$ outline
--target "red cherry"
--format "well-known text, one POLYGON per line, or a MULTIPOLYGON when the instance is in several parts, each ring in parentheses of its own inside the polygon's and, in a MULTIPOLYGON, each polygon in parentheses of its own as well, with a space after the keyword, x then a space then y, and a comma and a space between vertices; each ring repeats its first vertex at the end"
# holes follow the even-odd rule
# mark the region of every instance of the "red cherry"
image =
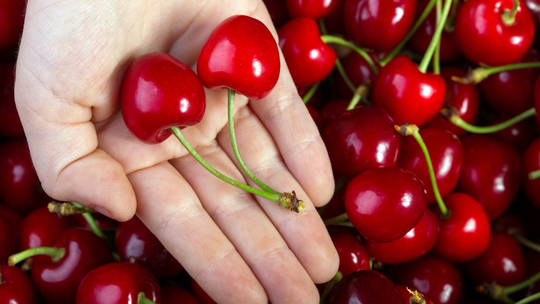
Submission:
POLYGON ((36 304, 36 292, 29 276, 24 271, 17 267, 0 264, 0 303, 13 304, 36 304))
POLYGON ((201 304, 197 297, 188 291, 184 289, 179 287, 169 286, 161 286, 161 304, 179 304, 177 303, 186 304, 201 304))
POLYGON ((386 243, 377 243, 367 240, 364 244, 369 256, 377 261, 387 264, 396 264, 411 261, 424 255, 430 251, 436 245, 439 235, 439 225, 437 217, 428 209, 427 209, 419 222, 404 236, 392 242, 386 243))
POLYGON ((379 52, 389 51, 403 39, 414 21, 416 6, 416 0, 398 0, 392 1, 370 0, 346 0, 344 8, 343 15, 347 32, 351 35, 359 46, 379 52))
POLYGON ((15 47, 19 41, 22 33, 23 27, 26 2, 25 0, 11 0, 7 1, 0 1, 0 50, 9 49, 7 48, 15 47))
POLYGON ((501 66, 515 62, 523 56, 531 46, 534 38, 535 32, 534 23, 530 14, 521 0, 515 15, 515 21, 510 25, 504 24, 503 17, 504 12, 512 9, 514 2, 513 0, 474 0, 461 3, 456 15, 455 23, 456 41, 461 52, 470 60, 479 64, 484 64, 488 66, 501 66))
POLYGON ((21 222, 23 221, 24 217, 23 215, 15 210, 11 207, 5 204, 1 203, 0 204, 0 215, 5 216, 11 223, 13 226, 18 228, 21 222))
POLYGON ((525 226, 520 218, 514 214, 509 212, 505 212, 505 213, 493 221, 491 223, 491 228, 492 232, 510 233, 514 233, 522 235, 526 235, 526 230, 525 226))
POLYGON ((15 227, 8 218, 0 214, 0 261, 7 262, 8 257, 13 254, 17 251, 17 240, 15 231, 15 227))
POLYGON ((527 278, 527 269, 524 256, 519 244, 513 237, 505 233, 494 232, 491 237, 491 241, 487 250, 480 256, 470 261, 466 264, 467 270, 467 274, 474 284, 478 285, 485 282, 489 283, 494 282, 503 286, 509 286, 519 283, 527 278))
POLYGON ((413 174, 403 169, 395 167, 381 167, 367 170, 351 180, 347 187, 345 197, 345 207, 350 221, 363 237, 374 242, 389 242, 399 239, 414 227, 421 219, 427 206, 427 196, 425 188, 421 181, 413 174))
POLYGON ((206 106, 204 89, 197 75, 185 64, 165 53, 155 52, 141 56, 133 61, 126 72, 123 80, 121 92, 121 106, 123 117, 127 127, 136 137, 148 143, 159 143, 168 138, 172 133, 168 128, 174 126, 184 127, 196 124, 202 120, 206 106))
POLYGON ((395 131, 393 121, 386 112, 382 108, 369 106, 355 109, 345 112, 334 119, 327 125, 322 133, 322 137, 328 150, 329 155, 334 172, 339 175, 342 175, 350 179, 370 168, 385 166, 394 166, 397 162, 401 140, 399 134, 395 131))
POLYGON ((15 105, 14 92, 14 86, 15 78, 14 69, 15 67, 13 63, 0 63, 0 134, 12 138, 19 138, 24 136, 24 131, 15 105))
POLYGON ((540 191, 537 190, 540 189, 540 178, 532 180, 528 177, 529 173, 535 171, 540 170, 540 137, 537 137, 525 151, 523 154, 523 165, 524 169, 523 182, 523 189, 527 197, 533 205, 534 204, 537 208, 540 208, 540 191))
POLYGON ((135 302, 140 292, 144 293, 145 297, 158 304, 161 302, 161 295, 158 281, 152 273, 144 267, 137 264, 126 262, 115 262, 106 264, 96 268, 88 273, 80 283, 77 293, 76 304, 117 304, 135 302))
POLYGON ((320 131, 322 131, 323 130, 325 125, 324 121, 318 112, 312 107, 308 105, 306 105, 306 107, 308 111, 314 122, 319 130, 320 131))
POLYGON ((477 199, 484 209, 490 220, 494 219, 501 215, 508 207, 516 195, 520 187, 522 170, 521 159, 519 153, 512 147, 492 135, 469 134, 461 138, 464 151, 464 155, 461 173, 455 190, 467 193, 477 199))
POLYGON ((361 270, 369 270, 370 266, 369 257, 364 247, 359 239, 351 233, 342 230, 340 231, 330 233, 332 241, 338 253, 340 261, 339 270, 344 277, 354 272, 361 270))
POLYGON ((341 2, 345 0, 286 0, 287 8, 289 13, 292 18, 305 17, 316 19, 320 19, 329 16, 334 10, 339 9, 341 2))
POLYGON ((325 104, 318 114, 320 114, 325 126, 332 120, 338 116, 346 111, 348 106, 351 100, 339 99, 338 100, 334 100, 325 104))
POLYGON ((439 75, 428 73, 425 74, 419 71, 415 64, 407 57, 401 56, 397 56, 380 70, 373 84, 372 91, 372 101, 373 105, 380 106, 386 109, 389 114, 394 120, 396 124, 401 125, 407 123, 414 124, 421 126, 436 115, 443 104, 445 99, 446 89, 444 79, 439 75))
POLYGON ((116 231, 115 240, 115 247, 121 260, 139 264, 151 270, 158 279, 162 279, 169 278, 177 274, 183 269, 179 262, 168 252, 157 238, 142 222, 136 215, 128 221, 120 223, 116 231))
POLYGON ((310 86, 321 81, 327 77, 334 67, 337 56, 334 50, 323 42, 320 37, 320 32, 317 24, 312 18, 301 17, 290 21, 280 28, 278 32, 279 40, 279 45, 282 51, 295 85, 310 86))
POLYGON ((69 228, 74 227, 70 217, 60 217, 56 214, 52 213, 45 207, 41 207, 28 214, 21 223, 19 230, 19 250, 24 250, 37 247, 51 246, 56 240, 61 232, 69 228))
POLYGON ((334 286, 328 295, 324 303, 328 304, 381 303, 406 304, 403 298, 392 282, 382 274, 373 270, 361 270, 346 276, 334 286))
POLYGON ((277 45, 272 35, 266 26, 260 21, 252 17, 241 15, 235 15, 224 20, 216 27, 201 50, 197 63, 197 73, 204 86, 211 89, 229 88, 252 99, 261 99, 268 95, 278 81, 280 70, 280 60, 277 45))
POLYGON ((440 218, 441 214, 439 210, 435 208, 435 213, 439 219, 440 231, 439 239, 433 250, 435 254, 449 261, 456 262, 465 262, 477 257, 485 251, 489 245, 491 233, 490 223, 484 210, 480 204, 470 195, 463 193, 452 193, 444 198, 445 205, 451 212, 450 218, 444 219, 440 218))
MULTIPOLYGON (((537 138, 538 134, 535 130, 535 117, 531 117, 524 120, 518 122, 506 128, 491 134, 499 138, 503 141, 514 147, 520 154, 524 152, 527 147, 537 138)), ((488 121, 486 125, 493 125, 501 123, 506 121, 512 117, 505 116, 500 116, 488 121)))
MULTIPOLYGON (((353 85, 357 87, 364 83, 372 83, 376 76, 372 69, 366 60, 356 52, 352 52, 344 58, 340 60, 345 73, 353 85)), ((335 86, 336 96, 341 99, 346 99, 350 100, 353 96, 353 91, 348 87, 340 73, 335 73, 335 86)), ((370 53, 370 56, 377 67, 380 68, 374 54, 370 53)), ((364 97, 369 99, 369 95, 364 97)))

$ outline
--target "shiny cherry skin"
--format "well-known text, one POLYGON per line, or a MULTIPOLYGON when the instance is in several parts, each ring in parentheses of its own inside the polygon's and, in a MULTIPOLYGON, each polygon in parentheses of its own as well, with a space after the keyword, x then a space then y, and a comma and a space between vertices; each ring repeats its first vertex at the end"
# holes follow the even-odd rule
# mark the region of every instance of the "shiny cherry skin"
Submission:
POLYGON ((420 221, 406 234, 402 237, 392 242, 386 243, 378 243, 367 240, 363 243, 368 253, 369 257, 379 262, 386 264, 397 264, 411 261, 424 255, 430 251, 436 245, 439 235, 439 223, 437 217, 427 208, 420 221))
POLYGON ((439 75, 428 73, 424 74, 418 70, 417 66, 408 57, 402 56, 397 56, 381 69, 374 82, 371 93, 373 105, 383 107, 394 120, 396 124, 401 125, 406 123, 415 124, 421 126, 435 116, 443 104, 446 93, 446 86, 443 78, 439 75))
POLYGON ((523 252, 518 242, 511 236, 505 233, 494 232, 491 237, 491 241, 487 250, 480 256, 466 263, 467 273, 473 284, 478 285, 487 282, 495 282, 500 285, 505 286, 513 285, 519 283, 527 278, 527 268, 523 252))
MULTIPOLYGON (((489 107, 493 109, 500 114, 504 114, 510 117, 517 115, 533 107, 534 105, 534 95, 535 81, 540 73, 540 68, 530 68, 526 69, 520 69, 500 72, 489 76, 478 84, 483 99, 489 107)), ((536 49, 532 48, 515 63, 535 62, 540 61, 540 55, 536 49)))
POLYGON ((0 50, 9 49, 7 48, 15 47, 18 43, 22 33, 23 27, 26 4, 26 0, 11 0, 9 1, 0 1, 0 50))
MULTIPOLYGON (((445 67, 441 67, 441 73, 446 85, 446 97, 443 107, 447 107, 450 106, 456 109, 458 114, 461 119, 470 124, 475 124, 478 116, 480 101, 478 87, 474 84, 463 84, 452 80, 453 76, 461 78, 466 77, 466 72, 462 69, 452 66, 447 66, 445 67)), ((440 114, 436 114, 433 118, 424 125, 424 127, 438 127, 448 130, 458 136, 460 136, 466 133, 466 131, 456 126, 450 122, 440 114)))
POLYGON ((266 97, 274 87, 279 77, 280 69, 280 59, 277 45, 272 35, 268 29, 260 20, 244 15, 235 15, 224 20, 216 27, 201 50, 197 63, 197 73, 204 86, 211 89, 229 88, 251 99, 257 100, 266 97))
POLYGON ((185 289, 179 287, 171 286, 161 286, 161 304, 176 304, 180 303, 185 304, 202 304, 197 297, 185 289))
POLYGON ((5 264, 0 264, 0 303, 13 304, 36 304, 36 291, 29 276, 21 269, 15 266, 9 266, 5 264))
POLYGON ((328 150, 329 155, 333 169, 335 174, 344 176, 350 179, 370 168, 385 166, 395 166, 398 159, 401 140, 399 135, 394 128, 394 123, 386 111, 379 107, 367 106, 351 110, 343 113, 331 121, 327 125, 322 133, 322 137, 328 150))
POLYGON ((411 289, 416 290, 431 300, 435 304, 460 304, 462 296, 462 285, 460 275, 454 266, 446 260, 431 256, 425 256, 410 262, 400 264, 389 270, 387 274, 388 278, 396 284, 406 286, 411 289))
MULTIPOLYGON (((440 195, 443 197, 449 194, 455 188, 461 169, 461 165, 463 157, 463 149, 460 141, 458 137, 450 132, 439 128, 422 128, 419 132, 428 150, 433 167, 440 195)), ((411 136, 406 136, 402 141, 399 160, 397 166, 408 170, 416 175, 421 179, 425 186, 428 194, 428 203, 435 203, 436 199, 433 190, 425 157, 417 141, 411 136)))
POLYGON ((16 138, 20 138, 24 137, 24 132, 15 104, 14 93, 15 73, 14 69, 15 67, 13 63, 4 63, 0 62, 0 134, 7 137, 16 138))
POLYGON ((339 3, 345 0, 286 0, 287 9, 289 13, 292 18, 305 17, 315 19, 319 19, 324 18, 328 16, 335 10, 339 8, 341 3, 339 3))
POLYGON ((513 0, 475 0, 462 3, 458 9, 455 21, 456 42, 461 52, 470 60, 479 64, 484 64, 488 66, 500 66, 509 64, 515 62, 523 56, 531 46, 535 35, 535 29, 533 19, 522 1, 521 0, 513 24, 507 26, 503 21, 503 11, 512 9, 514 2, 513 0))
POLYGON ((326 304, 381 303, 404 304, 406 303, 400 293, 389 279, 379 272, 372 270, 362 270, 346 276, 333 287, 324 302, 326 304))
POLYGON ((136 137, 147 143, 160 143, 169 137, 172 133, 168 128, 174 126, 184 127, 197 124, 202 120, 206 106, 204 89, 197 75, 186 65, 168 54, 159 52, 154 52, 139 57, 132 62, 125 73, 121 90, 121 108, 123 117, 127 127, 136 137))
POLYGON ((0 261, 6 262, 11 254, 16 253, 17 249, 17 240, 15 227, 10 220, 6 217, 0 214, 0 261))
POLYGON ((100 266, 89 272, 82 280, 78 288, 76 299, 76 304, 111 304, 134 303, 138 297, 139 293, 143 292, 146 297, 157 304, 161 304, 161 295, 158 281, 150 271, 141 265, 127 262, 115 262, 100 266))
POLYGON ((346 111, 348 106, 350 102, 350 100, 342 99, 337 99, 329 102, 323 106, 319 113, 320 114, 325 126, 332 120, 346 111))
POLYGON ((460 176, 455 190, 467 193, 474 197, 483 207, 491 221, 501 215, 509 206, 515 197, 520 187, 522 172, 521 158, 518 152, 511 146, 492 135, 469 134, 462 137, 462 143, 464 150, 464 156, 460 176))
POLYGON ((121 260, 139 264, 151 270, 158 279, 162 279, 169 278, 177 274, 183 269, 179 262, 168 252, 157 238, 144 224, 136 215, 128 221, 120 223, 116 231, 115 240, 115 247, 121 260))
MULTIPOLYGON (((411 294, 408 288, 408 287, 401 285, 395 285, 395 286, 401 294, 405 301, 405 303, 412 303, 410 302, 411 296, 411 294)), ((424 301, 422 304, 433 304, 433 301, 432 301, 424 296, 423 294, 425 303, 424 301)))
POLYGON ((343 14, 346 30, 354 39, 359 46, 379 52, 385 52, 390 50, 398 44, 406 35, 414 20, 416 8, 416 0, 400 0, 392 1, 370 0, 345 0, 343 14))
POLYGON ((540 208, 540 194, 538 190, 540 187, 540 178, 535 179, 533 180, 529 179, 528 174, 534 171, 540 170, 540 137, 538 137, 529 146, 522 155, 523 159, 524 174, 523 175, 523 183, 522 187, 529 201, 533 204, 538 208, 540 208))
POLYGON ((321 40, 320 33, 317 23, 312 18, 301 17, 290 20, 278 30, 279 44, 291 75, 295 84, 302 86, 310 86, 323 80, 330 74, 334 67, 337 56, 335 51, 321 40))
MULTIPOLYGON (((370 66, 365 59, 356 52, 351 52, 344 58, 340 60, 345 73, 354 86, 357 87, 364 83, 372 83, 376 76, 370 66)), ((335 73, 335 89, 337 98, 350 100, 353 96, 353 91, 348 87, 340 73, 335 73)), ((380 68, 373 53, 368 53, 378 68, 380 68)), ((369 99, 369 96, 365 96, 369 99)))
POLYGON ((40 295, 49 303, 66 304, 75 302, 78 285, 88 272, 102 265, 113 262, 112 254, 106 243, 92 232, 88 230, 80 228, 72 228, 64 231, 59 235, 52 247, 61 248, 65 248, 65 254, 59 261, 53 261, 50 256, 42 255, 35 255, 33 261, 31 271, 32 279, 40 295))
POLYGON ((491 230, 490 223, 486 214, 480 203, 468 194, 455 192, 444 198, 445 205, 451 213, 450 217, 446 219, 441 218, 440 210, 435 206, 433 206, 434 211, 439 220, 440 230, 440 234, 439 239, 433 250, 436 255, 452 262, 465 262, 477 257, 485 251, 488 247, 490 242, 491 230))
POLYGON ((361 270, 369 270, 370 266, 369 257, 364 247, 358 238, 353 234, 343 230, 330 233, 332 241, 338 253, 340 261, 339 270, 344 277, 354 272, 361 270))
POLYGON ((275 28, 278 29, 290 19, 286 6, 286 0, 263 0, 266 7, 271 18, 275 28))
POLYGON ((379 243, 394 241, 402 237, 414 227, 421 219, 427 206, 427 196, 425 188, 421 180, 407 170, 395 167, 380 167, 367 170, 351 180, 347 187, 345 195, 345 209, 351 222, 364 238, 379 243))
POLYGON ((20 224, 18 240, 19 250, 24 250, 37 247, 50 246, 55 242, 61 232, 73 227, 72 219, 68 216, 60 217, 56 214, 52 213, 45 207, 40 207, 26 216, 20 224))

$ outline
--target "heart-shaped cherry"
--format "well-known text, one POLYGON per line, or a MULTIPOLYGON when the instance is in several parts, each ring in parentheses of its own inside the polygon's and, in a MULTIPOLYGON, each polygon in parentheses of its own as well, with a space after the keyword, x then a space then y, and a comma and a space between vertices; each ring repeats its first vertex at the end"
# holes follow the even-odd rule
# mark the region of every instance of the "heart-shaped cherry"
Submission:
POLYGON ((278 32, 279 40, 279 45, 282 51, 295 85, 310 86, 321 81, 327 77, 334 67, 337 56, 334 50, 322 41, 317 23, 311 18, 302 17, 291 20, 281 27, 278 32))
POLYGON ((350 181, 347 187, 345 197, 345 208, 350 221, 363 237, 369 240, 382 243, 396 240, 402 237, 414 227, 421 219, 427 206, 427 195, 423 183, 413 174, 406 170, 395 167, 381 167, 368 170, 358 175, 350 181))
POLYGON ((29 276, 24 271, 17 267, 4 264, 0 264, 0 303, 13 304, 36 304, 36 291, 29 276))
POLYGON ((343 0, 286 0, 287 8, 289 13, 292 18, 306 17, 314 19, 319 19, 324 18, 331 14, 332 12, 340 7, 343 0))
POLYGON ((358 237, 347 231, 339 230, 330 233, 332 241, 339 255, 340 263, 338 271, 340 271, 343 276, 346 276, 354 272, 361 270, 369 270, 370 266, 369 257, 364 247, 358 237))
POLYGON ((26 4, 26 0, 12 0, 8 1, 0 1, 0 50, 7 49, 16 46, 21 36, 23 28, 25 10, 26 4))
POLYGON ((401 125, 407 123, 414 124, 420 127, 436 115, 443 104, 446 94, 446 88, 444 80, 440 75, 429 73, 421 73, 409 57, 397 56, 380 70, 373 84, 372 91, 372 101, 373 105, 380 106, 384 108, 394 120, 396 124, 401 125))
POLYGON ((139 57, 132 62, 125 74, 122 85, 121 94, 121 108, 124 120, 129 130, 138 138, 147 143, 159 143, 168 138, 173 133, 167 128, 175 126, 182 128, 199 123, 203 118, 206 106, 204 89, 198 77, 188 66, 166 53, 154 52, 139 57))
POLYGON ((229 88, 252 99, 260 99, 268 95, 277 82, 280 71, 280 59, 277 44, 267 27, 260 21, 252 17, 241 15, 235 15, 224 20, 215 28, 200 52, 197 62, 197 73, 204 86, 211 89, 229 88))

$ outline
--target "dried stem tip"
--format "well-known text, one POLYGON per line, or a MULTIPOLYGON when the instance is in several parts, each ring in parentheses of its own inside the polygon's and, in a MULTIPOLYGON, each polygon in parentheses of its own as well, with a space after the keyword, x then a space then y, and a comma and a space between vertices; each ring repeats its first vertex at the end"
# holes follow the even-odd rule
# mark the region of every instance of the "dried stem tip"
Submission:
POLYGON ((78 214, 89 213, 93 213, 97 212, 93 209, 85 207, 78 207, 68 202, 56 202, 54 201, 49 203, 47 207, 49 211, 49 212, 58 214, 60 216, 65 216, 78 214))
POLYGON ((412 304, 425 304, 425 299, 423 295, 416 290, 412 291, 407 287, 405 288, 411 293, 411 297, 409 299, 409 303, 412 304))
POLYGON ((287 209, 295 212, 298 213, 305 208, 303 201, 298 199, 294 190, 293 189, 292 193, 282 193, 279 199, 278 205, 287 209))

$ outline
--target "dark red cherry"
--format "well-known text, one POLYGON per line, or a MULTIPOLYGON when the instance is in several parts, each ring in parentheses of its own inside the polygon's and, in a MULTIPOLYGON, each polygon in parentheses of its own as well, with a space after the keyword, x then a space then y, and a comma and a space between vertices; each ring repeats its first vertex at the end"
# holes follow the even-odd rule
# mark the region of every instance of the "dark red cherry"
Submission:
POLYGON ((394 128, 394 123, 386 111, 379 107, 368 106, 347 111, 335 118, 327 125, 322 133, 322 137, 328 150, 329 155, 335 174, 344 176, 350 179, 370 168, 385 166, 395 166, 399 155, 400 142, 401 140, 399 135, 394 128))
POLYGON ((24 136, 24 131, 15 105, 14 92, 15 72, 13 63, 0 63, 0 134, 12 138, 19 138, 24 136))
POLYGON ((50 246, 55 242, 61 232, 69 228, 74 227, 70 217, 61 217, 56 214, 52 213, 45 207, 41 207, 28 214, 20 224, 18 241, 19 249, 22 251, 30 248, 50 246))
MULTIPOLYGON (((540 113, 540 76, 536 78, 534 90, 534 96, 533 94, 534 100, 534 105, 536 112, 536 113, 540 113)), ((536 118, 537 125, 540 125, 540 115, 536 115, 535 114, 536 118)))
POLYGON ((478 285, 486 282, 488 283, 495 282, 500 285, 505 286, 513 285, 519 283, 527 278, 527 269, 524 256, 519 244, 513 237, 505 233, 494 232, 491 237, 491 241, 487 250, 480 256, 466 263, 467 273, 473 284, 478 285))
POLYGON ((279 44, 291 75, 295 84, 302 86, 310 86, 321 81, 327 77, 333 69, 337 56, 334 50, 320 39, 320 32, 317 23, 311 18, 302 17, 291 20, 281 27, 278 32, 279 40, 279 44))
MULTIPOLYGON (((356 88, 364 83, 372 83, 377 75, 375 74, 366 60, 356 52, 352 51, 344 58, 340 60, 345 73, 351 82, 356 88)), ((350 100, 353 96, 353 91, 348 87, 340 73, 335 73, 335 89, 337 98, 350 100)), ((378 67, 377 61, 374 54, 370 53, 370 56, 378 67)), ((369 99, 369 95, 364 97, 369 99)))
MULTIPOLYGON (((439 192, 442 197, 446 196, 455 188, 461 169, 461 165, 463 157, 463 149, 460 141, 458 137, 450 132, 439 128, 422 128, 419 132, 429 152, 435 175, 439 192)), ((421 179, 425 186, 428 194, 428 202, 432 203, 436 202, 425 157, 417 141, 411 135, 403 138, 398 162, 397 166, 408 170, 416 175, 421 179)))
POLYGON ((502 215, 496 219, 491 222, 491 228, 492 232, 511 233, 516 233, 525 236, 526 234, 526 229, 524 224, 522 220, 518 216, 513 213, 507 211, 502 215))
POLYGON ((290 19, 286 6, 286 0, 263 0, 266 7, 271 18, 275 28, 278 29, 290 19))
POLYGON ((330 233, 332 241, 338 253, 340 261, 339 270, 344 277, 352 273, 361 270, 369 270, 370 266, 369 257, 364 247, 359 239, 351 233, 342 230, 330 233))
POLYGON ((460 304, 462 296, 462 287, 460 275, 454 266, 448 261, 432 256, 425 256, 410 262, 397 265, 388 271, 388 278, 392 280, 395 284, 406 286, 411 289, 416 290, 430 299, 435 304, 460 304))
POLYGON ((344 8, 343 15, 347 32, 351 35, 359 46, 379 52, 389 51, 403 39, 414 21, 416 6, 416 0, 398 0, 392 1, 370 0, 346 0, 344 8))
POLYGON ((528 176, 531 172, 535 171, 540 170, 540 136, 533 141, 523 154, 523 166, 524 170, 523 179, 523 189, 527 197, 533 205, 534 204, 537 208, 540 208, 540 191, 537 190, 540 189, 540 178, 535 179, 531 180, 528 176))
POLYGON ((338 116, 346 111, 348 106, 350 102, 350 100, 341 99, 337 99, 330 102, 329 102, 323 106, 319 113, 320 114, 325 126, 332 120, 338 116))
POLYGON ((403 298, 392 282, 382 274, 373 270, 362 270, 346 276, 333 287, 324 302, 326 304, 333 304, 374 303, 406 304, 403 298))
POLYGON ((513 0, 474 0, 463 2, 458 8, 455 21, 456 42, 461 52, 470 60, 479 64, 484 64, 488 66, 501 66, 515 62, 523 56, 531 46, 535 35, 535 30, 534 23, 530 14, 521 0, 515 15, 515 21, 511 24, 505 24, 503 16, 504 12, 512 9, 514 2, 513 0))
MULTIPOLYGON (((338 216, 346 212, 344 203, 345 199, 345 193, 347 185, 348 185, 348 181, 336 191, 333 196, 329 203, 325 206, 323 211, 321 214, 321 218, 325 220, 338 216)), ((326 226, 330 232, 331 227, 335 226, 326 226)), ((343 227, 342 225, 338 227, 343 227)))
POLYGON ((7 262, 9 256, 16 253, 18 247, 17 244, 17 236, 15 227, 10 220, 6 217, 0 214, 0 261, 7 262))
MULTIPOLYGON (((326 102, 326 98, 323 93, 322 87, 320 86, 319 86, 311 97, 306 104, 318 110, 320 110, 325 102, 326 102)), ((308 92, 311 88, 311 86, 300 86, 296 85, 297 90, 300 97, 304 98, 304 97, 308 92)))
MULTIPOLYGON (((412 303, 410 302, 411 296, 411 291, 415 292, 407 287, 402 285, 395 285, 395 286, 401 294, 405 301, 405 303, 412 303)), ((424 302, 421 303, 423 304, 433 304, 433 301, 432 301, 424 296, 423 294, 424 298, 424 302)))
POLYGON ((78 288, 76 302, 78 304, 111 304, 134 303, 142 291, 144 296, 157 304, 161 303, 161 295, 158 281, 152 273, 146 268, 137 264, 126 262, 115 262, 106 264, 96 268, 87 274, 81 282, 78 288))
MULTIPOLYGON (((99 213, 93 213, 92 215, 94 219, 94 220, 101 230, 102 229, 115 229, 119 226, 119 222, 99 213)), ((75 214, 77 215, 73 215, 73 219, 76 226, 84 228, 91 230, 92 228, 86 219, 82 214, 75 214)))
POLYGON ((88 272, 102 265, 113 262, 112 254, 106 243, 92 232, 81 228, 72 228, 64 231, 59 235, 52 247, 61 248, 65 248, 65 254, 58 260, 52 260, 50 256, 44 255, 35 255, 32 264, 31 273, 33 282, 41 296, 49 303, 66 304, 75 302, 77 290, 79 284, 88 272))
POLYGON ((446 219, 441 218, 440 210, 435 206, 433 206, 436 215, 439 219, 440 231, 439 239, 433 250, 435 254, 449 261, 456 262, 465 262, 477 257, 485 251, 489 245, 491 233, 490 223, 484 210, 477 200, 468 194, 455 192, 445 197, 444 200, 446 206, 451 213, 450 217, 446 219))
POLYGON ((124 120, 129 130, 139 139, 148 143, 159 143, 168 138, 172 133, 168 128, 174 126, 184 127, 196 124, 201 121, 204 115, 206 105, 204 89, 198 77, 188 66, 166 53, 155 52, 141 56, 133 61, 126 72, 123 81, 121 91, 121 108, 124 120))
POLYGON ((384 108, 394 120, 396 124, 401 125, 405 123, 415 124, 421 126, 435 116, 442 106, 445 99, 446 89, 444 79, 439 75, 428 73, 425 74, 419 71, 417 67, 408 57, 398 56, 393 59, 379 71, 379 73, 375 79, 371 92, 373 105, 380 106, 384 108))
MULTIPOLYGON (((446 98, 443 106, 450 106, 456 109, 460 118, 470 124, 475 124, 478 116, 479 108, 479 93, 475 84, 463 84, 452 80, 453 76, 461 78, 465 78, 467 74, 464 70, 453 66, 441 67, 441 73, 446 85, 446 98)), ((466 133, 466 131, 456 126, 450 122, 440 114, 436 114, 433 118, 424 125, 424 127, 438 127, 448 130, 456 135, 460 136, 466 133)))
POLYGON ((316 110, 312 107, 308 105, 306 105, 306 107, 309 113, 317 127, 319 131, 322 131, 324 129, 325 123, 321 116, 320 115, 317 110, 316 110))
POLYGON ((22 214, 16 211, 11 207, 5 204, 1 203, 0 204, 0 215, 4 216, 10 221, 13 226, 18 228, 20 223, 23 221, 24 217, 22 214))
POLYGON ((277 45, 272 35, 268 29, 260 20, 244 15, 235 15, 224 20, 216 27, 201 50, 197 63, 197 73, 204 86, 211 89, 229 88, 251 99, 261 99, 268 95, 278 81, 280 70, 280 59, 277 45))
POLYGON ((334 10, 339 9, 341 2, 345 0, 286 0, 287 8, 289 13, 292 18, 305 17, 316 19, 320 19, 329 16, 334 10))
POLYGON ((439 235, 439 225, 437 217, 427 208, 420 221, 406 234, 402 237, 392 242, 386 243, 378 243, 367 240, 363 242, 370 258, 385 264, 397 264, 411 261, 424 255, 430 251, 436 245, 439 235))
MULTIPOLYGON (((492 133, 494 135, 515 148, 520 154, 524 152, 527 147, 537 138, 538 134, 535 128, 535 118, 531 117, 516 123, 506 128, 496 132, 492 133)), ((486 125, 493 125, 504 122, 511 118, 511 116, 500 116, 488 121, 486 125)))
POLYGON ((157 238, 144 224, 137 216, 135 216, 128 221, 120 223, 116 231, 115 240, 115 247, 121 260, 139 264, 151 270, 158 279, 169 278, 177 274, 183 269, 179 262, 168 252, 157 238))
POLYGON ((197 297, 185 289, 179 287, 171 286, 161 286, 161 304, 177 304, 179 303, 184 304, 201 304, 197 297))
POLYGON ((24 271, 17 267, 4 264, 0 264, 0 303, 11 304, 36 304, 36 292, 29 276, 24 271))
POLYGON ((23 27, 26 2, 25 0, 11 0, 7 1, 0 1, 0 50, 4 50, 13 47, 15 47, 18 43, 22 33, 23 27))
POLYGON ((380 167, 367 170, 351 180, 347 187, 345 197, 345 207, 350 221, 363 237, 374 242, 390 242, 401 238, 415 226, 421 219, 427 206, 427 195, 423 183, 413 174, 403 169, 395 167, 380 167))
POLYGON ((478 200, 483 207, 491 221, 501 215, 508 207, 516 195, 520 187, 522 171, 521 157, 515 149, 492 135, 469 134, 462 137, 462 143, 464 151, 464 155, 461 173, 456 187, 457 191, 468 193, 478 200))

